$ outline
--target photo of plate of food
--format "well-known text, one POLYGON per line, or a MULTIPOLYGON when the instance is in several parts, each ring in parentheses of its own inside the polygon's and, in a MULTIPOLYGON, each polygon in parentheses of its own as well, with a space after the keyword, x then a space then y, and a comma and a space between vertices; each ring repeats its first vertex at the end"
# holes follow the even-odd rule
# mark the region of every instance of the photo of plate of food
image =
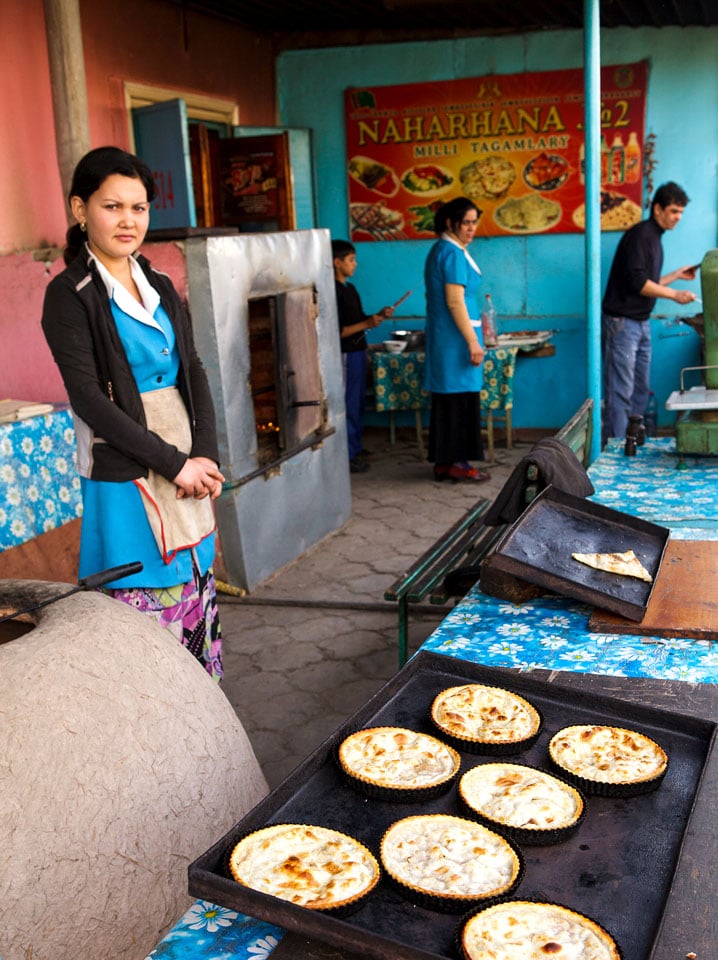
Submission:
POLYGON ((533 189, 541 191, 552 191, 563 185, 569 177, 570 167, 566 159, 560 155, 541 152, 532 158, 524 167, 523 178, 526 184, 533 189))
POLYGON ((423 196, 434 196, 447 189, 454 181, 454 176, 448 169, 434 164, 418 164, 406 170, 400 179, 401 186, 410 193, 423 196))
POLYGON ((380 203, 369 204, 363 203, 350 203, 351 227, 352 233, 364 232, 376 239, 407 239, 402 231, 404 220, 401 212, 391 209, 380 203))
POLYGON ((464 166, 459 173, 463 194, 471 200, 490 199, 499 199, 506 195, 516 179, 516 171, 512 162, 498 155, 483 158, 472 162, 464 166))
MULTIPOLYGON (((601 190, 600 205, 601 229, 606 231, 625 230, 641 221, 642 214, 641 207, 630 199, 616 192, 601 190)), ((584 230, 586 223, 585 210, 585 205, 581 204, 573 210, 572 218, 575 225, 584 230)))
POLYGON ((560 221, 562 213, 562 207, 557 201, 551 200, 539 194, 533 193, 519 197, 508 199, 494 211, 494 220, 501 229, 516 234, 532 234, 544 232, 550 229, 560 221))
POLYGON ((437 210, 443 205, 443 201, 439 200, 425 205, 409 206, 408 211, 413 218, 410 222, 412 229, 418 233, 435 234, 434 223, 437 210))
POLYGON ((361 156, 353 156, 348 163, 348 174, 356 181, 367 189, 384 197, 393 197, 399 189, 399 180, 393 169, 372 158, 361 156))

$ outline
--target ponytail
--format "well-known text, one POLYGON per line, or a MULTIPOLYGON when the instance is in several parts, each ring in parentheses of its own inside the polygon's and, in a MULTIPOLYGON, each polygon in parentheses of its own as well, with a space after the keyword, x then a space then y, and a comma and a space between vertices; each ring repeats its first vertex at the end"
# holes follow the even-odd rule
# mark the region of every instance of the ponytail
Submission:
POLYGON ((64 262, 66 266, 73 262, 82 252, 85 244, 86 235, 81 229, 79 224, 75 224, 67 230, 66 236, 65 247, 63 253, 64 262))

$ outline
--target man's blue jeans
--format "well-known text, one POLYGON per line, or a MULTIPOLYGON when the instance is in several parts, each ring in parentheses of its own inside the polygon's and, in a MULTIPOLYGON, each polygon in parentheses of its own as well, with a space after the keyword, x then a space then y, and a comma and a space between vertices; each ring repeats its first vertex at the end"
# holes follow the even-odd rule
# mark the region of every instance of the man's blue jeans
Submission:
POLYGON ((604 399, 603 424, 603 441, 611 437, 625 437, 629 415, 643 415, 647 406, 650 392, 650 373, 651 347, 650 324, 648 320, 642 321, 627 318, 604 315, 602 321, 603 395, 604 399))

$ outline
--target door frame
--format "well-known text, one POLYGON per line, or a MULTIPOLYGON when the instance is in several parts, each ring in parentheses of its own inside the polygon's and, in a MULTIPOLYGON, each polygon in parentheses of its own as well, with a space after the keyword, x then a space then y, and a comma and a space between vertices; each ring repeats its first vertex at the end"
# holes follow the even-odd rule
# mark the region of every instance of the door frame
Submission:
POLYGON ((226 125, 229 130, 239 124, 239 107, 235 102, 219 97, 213 97, 184 91, 128 81, 124 81, 124 91, 130 150, 135 151, 135 142, 132 118, 132 109, 170 100, 181 99, 185 102, 188 119, 204 121, 226 125))

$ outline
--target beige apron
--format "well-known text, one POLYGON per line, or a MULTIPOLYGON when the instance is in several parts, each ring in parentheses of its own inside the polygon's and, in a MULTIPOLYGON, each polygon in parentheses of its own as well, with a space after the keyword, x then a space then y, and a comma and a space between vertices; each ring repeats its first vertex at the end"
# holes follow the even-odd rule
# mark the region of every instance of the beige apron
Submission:
MULTIPOLYGON (((210 496, 200 500, 187 497, 176 499, 177 489, 174 483, 150 469, 148 477, 134 480, 141 493, 144 506, 155 540, 165 563, 169 563, 176 552, 196 545, 215 530, 215 519, 210 496)), ((166 441, 174 445, 182 452, 189 454, 191 447, 191 429, 185 405, 177 388, 169 387, 141 394, 148 428, 166 441)))

